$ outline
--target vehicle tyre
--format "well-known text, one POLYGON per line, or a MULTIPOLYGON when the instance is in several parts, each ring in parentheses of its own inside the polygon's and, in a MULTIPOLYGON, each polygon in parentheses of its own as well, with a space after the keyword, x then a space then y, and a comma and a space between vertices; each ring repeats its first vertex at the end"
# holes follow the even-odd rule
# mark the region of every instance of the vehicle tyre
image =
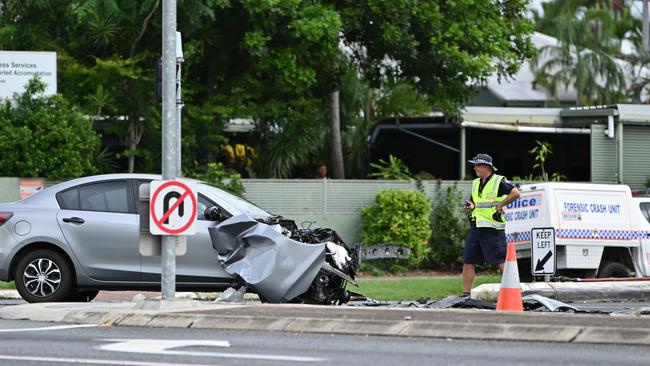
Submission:
POLYGON ((624 265, 620 263, 616 262, 606 262, 601 265, 601 269, 598 271, 597 278, 622 278, 631 276, 629 269, 624 265))
POLYGON ((66 300, 66 301, 71 302, 90 302, 98 295, 99 291, 97 290, 91 290, 79 291, 75 289, 76 290, 72 290, 66 300))
POLYGON ((41 249, 30 252, 22 258, 17 264, 15 271, 15 280, 16 288, 23 299, 30 303, 43 302, 56 302, 65 301, 71 293, 72 283, 72 272, 66 260, 59 254, 51 250, 45 249, 41 249))

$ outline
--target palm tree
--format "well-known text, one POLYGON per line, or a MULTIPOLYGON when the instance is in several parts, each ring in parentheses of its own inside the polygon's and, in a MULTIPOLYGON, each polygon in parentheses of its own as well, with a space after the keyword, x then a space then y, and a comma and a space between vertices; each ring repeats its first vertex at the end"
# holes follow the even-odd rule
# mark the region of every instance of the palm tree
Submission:
POLYGON ((542 47, 533 65, 536 76, 536 82, 546 87, 554 97, 560 88, 568 89, 572 85, 577 92, 577 105, 614 103, 625 99, 626 84, 624 74, 616 60, 610 55, 618 46, 614 36, 614 22, 611 14, 607 11, 593 9, 577 15, 565 15, 563 21, 559 21, 559 44, 542 47))
POLYGON ((362 78, 354 65, 350 65, 341 78, 341 117, 344 130, 346 156, 348 160, 346 166, 350 167, 348 176, 366 179, 369 155, 367 137, 375 123, 385 118, 394 117, 419 116, 425 115, 431 112, 431 108, 423 96, 416 91, 412 84, 402 80, 385 79, 379 88, 375 88, 362 78))

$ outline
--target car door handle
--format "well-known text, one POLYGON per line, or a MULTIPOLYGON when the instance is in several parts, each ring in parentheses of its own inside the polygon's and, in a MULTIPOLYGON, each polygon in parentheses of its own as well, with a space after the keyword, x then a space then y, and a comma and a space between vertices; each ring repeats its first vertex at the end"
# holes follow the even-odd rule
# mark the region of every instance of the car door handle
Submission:
POLYGON ((63 218, 62 221, 68 223, 72 223, 81 224, 85 223, 85 220, 81 218, 77 217, 72 217, 68 218, 63 218))

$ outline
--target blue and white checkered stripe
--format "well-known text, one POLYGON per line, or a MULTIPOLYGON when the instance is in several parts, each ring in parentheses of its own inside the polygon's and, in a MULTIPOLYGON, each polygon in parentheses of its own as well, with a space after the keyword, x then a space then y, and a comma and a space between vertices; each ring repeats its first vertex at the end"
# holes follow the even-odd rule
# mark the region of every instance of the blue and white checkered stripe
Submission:
POLYGON ((575 229, 559 229, 557 232, 556 237, 560 239, 595 239, 618 240, 632 240, 644 238, 647 238, 650 232, 646 231, 628 230, 597 230, 575 229))
MULTIPOLYGON (((650 231, 618 230, 596 230, 574 229, 559 229, 556 234, 556 238, 561 239, 590 239, 621 240, 650 239, 650 231)), ((531 242, 530 231, 525 232, 515 232, 506 234, 506 241, 509 243, 531 242)))
POLYGON ((531 235, 530 231, 526 231, 522 232, 515 232, 506 234, 506 239, 507 243, 514 243, 527 242, 531 241, 531 235))

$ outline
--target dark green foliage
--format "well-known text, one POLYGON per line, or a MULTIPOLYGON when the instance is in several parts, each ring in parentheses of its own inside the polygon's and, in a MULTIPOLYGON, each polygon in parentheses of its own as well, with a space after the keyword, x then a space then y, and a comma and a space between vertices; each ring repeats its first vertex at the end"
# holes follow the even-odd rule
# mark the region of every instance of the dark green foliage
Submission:
POLYGON ((379 85, 385 75, 396 76, 399 80, 411 80, 418 90, 429 97, 431 104, 437 109, 453 111, 473 95, 475 86, 483 82, 493 73, 505 77, 515 75, 522 61, 535 53, 529 37, 534 25, 523 16, 529 2, 525 0, 491 2, 466 0, 458 1, 424 1, 396 0, 391 1, 335 1, 343 22, 343 32, 346 43, 353 49, 354 58, 367 78, 379 85), (396 62, 386 63, 387 58, 396 62))
POLYGON ((188 175, 191 177, 205 182, 209 184, 227 191, 241 197, 244 192, 244 187, 241 181, 241 177, 239 173, 233 172, 224 167, 222 163, 208 163, 204 168, 196 170, 188 175))
MULTIPOLYGON (((183 73, 183 164, 188 171, 223 158, 222 144, 243 143, 254 147, 261 159, 253 166, 258 177, 291 177, 297 167, 313 164, 315 159, 328 156, 328 97, 333 90, 342 89, 344 139, 348 139, 346 154, 363 173, 350 175, 365 177, 366 134, 374 120, 370 116, 419 114, 432 110, 430 106, 452 110, 470 97, 475 87, 494 71, 503 76, 515 74, 521 61, 532 54, 530 23, 523 17, 527 5, 524 0, 502 2, 460 1, 376 1, 178 0, 178 29, 182 32, 184 56, 183 73), (234 118, 247 118, 255 122, 255 133, 230 140, 223 132, 225 123, 234 118), (344 77, 346 73, 373 84, 358 92, 363 99, 348 100, 344 77), (352 54, 344 55, 339 44, 344 43, 352 54)), ((48 50, 57 52, 58 91, 92 118, 105 143, 95 154, 107 147, 119 167, 98 155, 102 171, 157 171, 160 167, 160 106, 154 99, 154 68, 161 55, 162 11, 161 0, 89 0, 67 1, 41 0, 6 0, 0 6, 0 48, 7 50, 48 50)))
POLYGON ((431 207, 424 193, 417 191, 404 191, 395 189, 379 192, 376 196, 372 205, 362 209, 362 228, 361 239, 364 245, 383 244, 388 243, 408 246, 412 251, 409 259, 400 261, 390 260, 367 262, 383 270, 395 271, 401 268, 414 268, 419 266, 428 254, 427 242, 431 233, 430 222, 431 207))
POLYGON ((462 267, 464 242, 468 234, 469 226, 466 214, 462 209, 462 203, 466 197, 462 197, 461 192, 457 189, 456 185, 449 186, 445 192, 441 192, 441 186, 439 183, 436 192, 437 199, 433 206, 433 213, 431 217, 432 223, 432 233, 429 241, 430 245, 430 253, 427 261, 427 265, 433 268, 440 269, 458 269, 462 267))
POLYGON ((95 169, 91 158, 99 148, 99 136, 94 132, 88 119, 65 99, 61 95, 45 96, 40 95, 45 89, 45 84, 33 78, 29 83, 24 93, 14 97, 14 102, 6 101, 0 107, 0 150, 2 154, 0 161, 0 175, 5 176, 34 177, 43 177, 51 179, 71 178, 93 173, 95 169))
POLYGON ((391 154, 388 161, 382 160, 384 159, 379 159, 379 163, 370 163, 371 169, 372 167, 374 171, 368 176, 379 179, 386 180, 409 180, 413 178, 406 164, 396 157, 391 154))

